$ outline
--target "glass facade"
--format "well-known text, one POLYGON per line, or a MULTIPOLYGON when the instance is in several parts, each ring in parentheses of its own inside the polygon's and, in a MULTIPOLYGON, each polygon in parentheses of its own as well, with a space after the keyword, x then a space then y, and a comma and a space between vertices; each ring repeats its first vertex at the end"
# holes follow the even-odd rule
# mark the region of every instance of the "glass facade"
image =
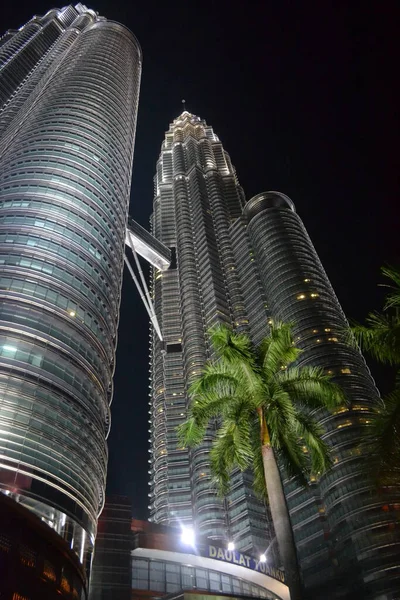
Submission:
POLYGON ((326 431, 324 437, 332 448, 334 466, 328 473, 304 489, 295 479, 285 480, 285 490, 302 574, 309 598, 396 598, 400 590, 400 530, 399 526, 400 490, 392 488, 378 490, 366 467, 373 464, 374 456, 360 445, 365 428, 373 422, 380 405, 379 395, 361 354, 343 341, 343 332, 347 325, 346 319, 312 243, 290 199, 279 192, 267 192, 256 196, 249 201, 244 210, 249 238, 253 246, 271 316, 286 322, 293 322, 296 343, 303 351, 298 361, 299 365, 312 364, 321 367, 342 386, 350 403, 331 414, 322 411, 315 415, 326 431))
POLYGON ((4 127, 0 141, 0 401, 1 439, 0 488, 36 512, 68 541, 83 562, 89 566, 98 515, 103 506, 107 460, 106 438, 110 427, 110 411, 126 227, 141 66, 141 51, 135 38, 124 26, 108 21, 80 4, 36 17, 17 32, 9 33, 0 49, 0 84, 4 94, 1 123, 4 127))
POLYGON ((162 330, 164 342, 160 342, 154 333, 151 337, 151 395, 149 415, 151 442, 151 476, 150 509, 152 521, 171 525, 194 524, 198 532, 216 540, 233 540, 239 550, 256 553, 264 552, 272 540, 266 506, 254 496, 250 474, 237 472, 233 474, 231 494, 224 500, 218 498, 211 484, 209 451, 213 437, 212 426, 204 443, 193 451, 178 447, 176 427, 185 420, 188 403, 187 388, 200 372, 210 354, 206 332, 216 322, 230 323, 239 331, 250 331, 255 341, 259 341, 267 331, 267 314, 263 299, 263 292, 245 232, 245 222, 241 217, 244 195, 229 157, 212 128, 185 110, 171 125, 163 143, 155 177, 155 193, 152 218, 152 234, 172 251, 172 263, 167 271, 152 269, 152 292, 156 314, 162 330))
POLYGON ((163 560, 154 560, 146 558, 139 558, 132 555, 132 590, 148 590, 162 594, 168 594, 182 590, 197 589, 197 590, 227 594, 235 594, 271 600, 279 600, 278 596, 267 589, 250 581, 216 570, 201 568, 175 562, 163 560))

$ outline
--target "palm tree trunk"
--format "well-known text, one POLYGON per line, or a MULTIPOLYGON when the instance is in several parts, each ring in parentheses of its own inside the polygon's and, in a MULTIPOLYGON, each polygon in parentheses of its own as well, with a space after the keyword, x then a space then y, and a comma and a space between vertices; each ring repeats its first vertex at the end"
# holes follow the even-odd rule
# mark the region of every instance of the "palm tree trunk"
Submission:
POLYGON ((262 453, 264 470, 267 492, 272 518, 280 554, 287 578, 291 596, 291 600, 301 600, 302 596, 300 580, 296 553, 289 515, 283 490, 282 482, 273 449, 269 443, 262 445, 262 453))
POLYGON ((271 443, 270 437, 263 409, 261 407, 257 409, 259 420, 262 453, 265 481, 271 514, 281 559, 284 567, 288 585, 290 590, 291 600, 301 600, 302 596, 302 592, 293 534, 279 470, 271 443))

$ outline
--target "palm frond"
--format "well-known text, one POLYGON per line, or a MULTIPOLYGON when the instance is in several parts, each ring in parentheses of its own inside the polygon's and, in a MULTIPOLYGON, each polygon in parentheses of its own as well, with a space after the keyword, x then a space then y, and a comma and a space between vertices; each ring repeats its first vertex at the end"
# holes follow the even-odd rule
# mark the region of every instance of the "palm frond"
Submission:
POLYGON ((305 486, 307 483, 307 479, 306 474, 309 470, 308 463, 308 457, 303 451, 297 435, 291 429, 287 429, 280 432, 277 440, 275 453, 277 453, 278 461, 282 466, 287 477, 297 477, 300 483, 305 486))
POLYGON ((253 363, 254 361, 254 353, 252 344, 250 338, 246 335, 237 333, 227 326, 222 324, 219 324, 210 329, 209 334, 211 344, 215 351, 218 357, 224 359, 227 363, 244 360, 253 363))
POLYGON ((253 450, 250 441, 250 436, 251 426, 247 419, 243 418, 238 422, 228 420, 224 422, 218 431, 217 435, 210 453, 211 470, 213 475, 213 479, 217 486, 221 495, 226 495, 229 490, 230 474, 235 467, 239 467, 240 470, 245 470, 252 464, 253 456, 253 450))
POLYGON ((399 288, 400 288, 400 269, 397 268, 392 266, 383 266, 381 269, 382 274, 386 277, 392 280, 395 285, 399 288))
POLYGON ((264 407, 264 413, 266 422, 271 440, 271 445, 274 447, 279 447, 282 433, 286 430, 290 429, 296 412, 290 397, 285 391, 280 388, 276 388, 273 392, 272 398, 266 400, 266 404, 264 407))
POLYGON ((259 352, 261 365, 264 373, 268 377, 274 374, 280 369, 294 362, 299 356, 302 351, 294 346, 291 324, 277 322, 270 325, 270 336, 264 339, 260 346, 259 352))
POLYGON ((384 363, 391 365, 400 364, 400 318, 394 316, 377 313, 369 313, 365 325, 354 324, 351 329, 355 342, 365 351, 378 361, 384 363))
POLYGON ((224 413, 224 417, 228 420, 232 420, 238 424, 244 420, 249 421, 255 413, 254 408, 248 397, 235 397, 227 407, 224 413))
POLYGON ((311 415, 299 411, 296 416, 296 421, 295 430, 300 439, 304 441, 303 450, 306 449, 310 459, 310 474, 320 475, 326 472, 332 465, 330 448, 322 438, 324 431, 322 427, 313 419, 311 415))
POLYGON ((235 409, 237 410, 236 406, 242 402, 242 398, 238 396, 212 394, 206 394, 195 396, 189 411, 189 415, 191 415, 199 426, 206 426, 211 419, 215 417, 223 417, 232 413, 235 409))
POLYGON ((276 377, 285 392, 287 392, 294 402, 299 402, 305 404, 311 408, 324 408, 331 410, 347 402, 343 390, 340 386, 333 382, 331 376, 325 373, 322 368, 309 366, 297 367, 292 366, 288 369, 277 373, 276 377))
POLYGON ((201 443, 203 439, 206 432, 206 427, 199 425, 194 417, 190 417, 183 423, 177 427, 178 435, 178 442, 181 447, 191 447, 196 446, 201 443))
POLYGON ((211 392, 236 393, 241 381, 240 381, 242 374, 240 369, 223 361, 219 361, 214 363, 208 363, 204 368, 199 378, 192 383, 189 389, 189 394, 192 398, 193 396, 211 392))
POLYGON ((387 295, 386 300, 385 298, 384 310, 387 310, 393 308, 399 308, 400 306, 400 290, 395 290, 387 295))

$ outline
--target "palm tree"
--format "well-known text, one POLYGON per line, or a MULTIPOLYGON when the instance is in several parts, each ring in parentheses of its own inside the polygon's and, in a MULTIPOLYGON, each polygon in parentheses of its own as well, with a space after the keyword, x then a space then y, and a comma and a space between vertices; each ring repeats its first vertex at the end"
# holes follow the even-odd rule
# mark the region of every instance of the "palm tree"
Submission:
POLYGON ((351 341, 368 353, 378 362, 397 368, 394 390, 383 399, 384 408, 380 413, 370 431, 367 442, 372 443, 379 458, 377 469, 381 483, 386 484, 400 484, 400 342, 400 270, 392 267, 384 267, 380 270, 390 280, 390 284, 384 285, 390 290, 386 298, 382 312, 369 313, 366 319, 366 325, 355 324, 351 329, 351 341))
POLYGON ((328 448, 322 438, 323 430, 312 417, 311 412, 318 409, 333 409, 344 402, 343 392, 321 368, 306 366, 301 368, 293 365, 301 352, 294 344, 291 324, 271 324, 270 333, 256 350, 247 335, 235 333, 225 326, 217 326, 209 331, 215 359, 206 365, 201 376, 190 387, 191 404, 187 421, 179 427, 180 442, 185 446, 195 446, 203 440, 210 420, 217 418, 218 430, 210 453, 211 469, 220 494, 225 496, 229 490, 230 474, 234 468, 253 470, 255 491, 268 498, 281 558, 284 565, 293 600, 301 599, 301 589, 294 541, 277 459, 289 476, 299 476, 305 485, 312 475, 319 476, 331 466, 328 448))

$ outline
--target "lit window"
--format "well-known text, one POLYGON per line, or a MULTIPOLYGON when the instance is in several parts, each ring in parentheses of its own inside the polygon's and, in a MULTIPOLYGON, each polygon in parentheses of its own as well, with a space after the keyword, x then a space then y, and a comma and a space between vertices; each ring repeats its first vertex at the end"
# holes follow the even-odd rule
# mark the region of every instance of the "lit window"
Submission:
POLYGON ((52 581, 56 581, 56 576, 55 571, 53 567, 50 563, 50 562, 46 560, 44 561, 43 576, 52 581))
POLYGON ((341 371, 341 373, 346 374, 350 374, 351 372, 350 368, 346 367, 347 368, 342 368, 341 371))
POLYGON ((329 328, 325 328, 324 330, 325 332, 329 332, 332 330, 329 328))
POLYGON ((317 293, 312 293, 309 295, 313 298, 319 297, 319 294, 317 293))
POLYGON ((307 283, 311 281, 311 279, 307 278, 305 278, 304 281, 305 282, 307 283))
POLYGON ((313 329, 312 332, 314 333, 318 333, 318 329, 313 329))
POLYGON ((328 341, 337 342, 338 342, 338 338, 334 337, 330 337, 329 336, 328 341))
POLYGON ((66 577, 62 576, 60 586, 63 591, 70 592, 70 585, 66 577))
POLYGON ((336 408, 333 412, 333 414, 338 414, 346 412, 349 410, 347 407, 341 406, 343 407, 336 408))
POLYGON ((297 294, 297 299, 300 300, 302 300, 306 298, 306 295, 304 294, 299 294, 298 296, 297 294))
POLYGON ((337 427, 338 429, 350 426, 352 425, 352 422, 350 421, 344 421, 346 422, 337 425, 337 427))

